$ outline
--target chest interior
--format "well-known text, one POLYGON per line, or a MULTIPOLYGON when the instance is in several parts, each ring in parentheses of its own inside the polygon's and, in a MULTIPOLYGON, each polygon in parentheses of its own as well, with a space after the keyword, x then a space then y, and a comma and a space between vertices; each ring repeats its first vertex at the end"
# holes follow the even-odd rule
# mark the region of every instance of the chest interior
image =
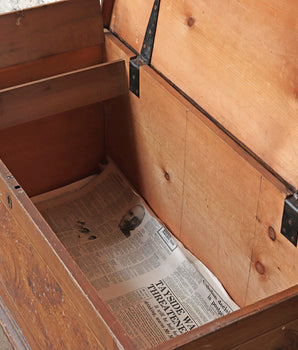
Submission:
MULTIPOLYGON (((142 36, 146 28, 138 21, 150 14, 151 1, 144 2, 137 20, 137 32, 133 31, 131 23, 124 27, 126 15, 132 13, 133 2, 116 1, 108 29, 103 30, 102 16, 97 1, 87 0, 82 6, 82 1, 66 1, 24 11, 0 16, 0 24, 5 44, 0 47, 0 158, 5 165, 1 166, 1 187, 2 201, 18 222, 22 205, 40 228, 44 226, 35 212, 35 207, 25 200, 23 190, 30 198, 98 173, 100 163, 111 157, 157 215, 181 242, 217 276, 236 303, 244 309, 297 284, 297 248, 281 234, 285 200, 295 189, 295 173, 290 169, 287 175, 279 175, 278 166, 272 168, 262 161, 262 153, 256 154, 247 146, 246 137, 238 125, 220 121, 212 116, 222 112, 224 120, 229 114, 226 98, 221 96, 218 89, 225 89, 223 80, 213 82, 206 90, 194 87, 205 82, 208 69, 218 70, 211 58, 218 53, 210 51, 209 60, 200 55, 196 59, 205 65, 199 73, 188 52, 199 45, 192 33, 188 34, 182 52, 168 59, 166 51, 172 52, 173 37, 165 38, 167 23, 164 4, 160 10, 160 21, 155 44, 159 51, 153 54, 151 66, 145 65, 140 68, 140 97, 135 96, 128 88, 130 60, 141 50, 142 36), (185 80, 174 73, 175 69, 185 72, 185 80), (8 196, 14 204, 10 210, 8 196), (194 68, 193 79, 190 72, 194 68)), ((186 15, 188 21, 177 19, 178 29, 191 31, 200 23, 193 13, 199 5, 192 5, 186 15)), ((90 299, 97 302, 96 308, 107 312, 88 283, 77 278, 90 299)), ((61 260, 69 258, 48 230, 46 235, 61 260)), ((231 120, 245 109, 238 104, 238 94, 231 105, 231 120)), ((169 13, 181 13, 180 6, 166 0, 169 13)), ((77 267, 72 263, 66 262, 67 267, 75 276, 77 267)), ((230 42, 223 46, 223 62, 229 48, 230 42)), ((30 236, 30 230, 25 227, 27 238, 35 242, 36 238, 30 236)), ((105 22, 109 13, 107 0, 104 15, 105 22)), ((239 11, 238 16, 245 16, 239 7, 230 11, 239 11)), ((238 71, 238 80, 243 79, 244 71, 238 71)), ((243 130, 251 126, 242 123, 243 130)), ((238 68, 238 61, 230 66, 238 68)), ((115 330, 121 333, 121 326, 115 330)))

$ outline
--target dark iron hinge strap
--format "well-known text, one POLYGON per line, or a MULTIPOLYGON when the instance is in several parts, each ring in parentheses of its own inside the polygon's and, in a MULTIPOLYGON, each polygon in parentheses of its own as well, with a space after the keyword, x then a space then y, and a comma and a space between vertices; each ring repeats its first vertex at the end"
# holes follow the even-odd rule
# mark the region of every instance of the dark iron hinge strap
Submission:
POLYGON ((140 82, 139 70, 141 66, 150 64, 153 50, 154 43, 157 24, 160 4, 160 0, 155 0, 147 28, 142 47, 140 55, 130 61, 130 73, 129 71, 130 90, 138 97, 140 97, 140 89, 139 80, 140 82))
POLYGON ((298 192, 296 192, 296 193, 286 199, 285 202, 282 222, 281 233, 292 243, 296 246, 297 246, 298 229, 298 192))

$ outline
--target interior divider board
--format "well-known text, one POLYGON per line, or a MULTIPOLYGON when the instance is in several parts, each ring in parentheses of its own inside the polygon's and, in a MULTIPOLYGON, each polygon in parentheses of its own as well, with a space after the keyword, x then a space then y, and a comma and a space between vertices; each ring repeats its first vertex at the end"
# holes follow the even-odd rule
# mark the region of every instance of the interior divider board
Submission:
POLYGON ((0 20, 1 45, 0 48, 0 68, 16 65, 22 63, 65 52, 104 44, 104 40, 102 19, 99 2, 98 0, 67 0, 48 4, 41 6, 1 15, 0 20))
POLYGON ((96 65, 104 62, 104 49, 102 45, 95 46, 84 48, 42 58, 38 60, 28 62, 0 69, 0 89, 4 89, 10 87, 26 83, 56 75, 61 74, 86 67, 96 65))
POLYGON ((104 120, 102 104, 99 103, 83 107, 58 114, 0 130, 0 157, 14 175, 16 179, 21 179, 21 185, 28 195, 31 196, 46 192, 73 182, 97 172, 99 163, 105 157, 104 140, 104 120))
POLYGON ((98 65, 75 71, 29 83, 6 89, 0 91, 0 128, 8 127, 62 112, 95 103, 127 93, 128 89, 124 61, 120 60, 114 62, 98 65))
MULTIPOLYGON (((274 0, 270 2, 255 0, 248 2, 246 0, 232 1, 199 1, 187 0, 183 1, 163 0, 161 4, 152 59, 151 64, 203 108, 225 128, 293 187, 298 189, 298 174, 297 170, 298 148, 297 57, 298 49, 297 40, 297 0, 290 0, 284 3, 279 0, 274 0)), ((153 0, 139 1, 115 0, 110 28, 135 49, 140 52, 146 28, 152 8, 153 0)))

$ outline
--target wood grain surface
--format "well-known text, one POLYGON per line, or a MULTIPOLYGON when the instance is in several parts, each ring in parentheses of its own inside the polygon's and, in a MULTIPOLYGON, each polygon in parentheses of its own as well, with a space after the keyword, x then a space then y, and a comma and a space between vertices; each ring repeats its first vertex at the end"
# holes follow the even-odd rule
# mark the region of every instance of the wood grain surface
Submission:
MULTIPOLYGON (((256 226, 256 231, 254 241, 254 250, 253 248, 251 267, 246 299, 246 304, 249 304, 267 296, 278 292, 293 285, 298 285, 298 249, 280 233, 285 196, 270 183, 266 179, 262 178, 258 208, 256 226)), ((298 315, 298 307, 297 309, 297 317, 298 315)))
POLYGON ((79 344, 90 349, 102 349, 102 347, 80 316, 72 300, 67 296, 38 252, 32 244, 21 227, 16 222, 1 202, 0 206, 1 222, 0 226, 2 246, 1 251, 1 265, 0 269, 2 286, 3 299, 8 299, 15 304, 22 319, 22 322, 18 317, 17 321, 22 328, 26 323, 29 327, 23 331, 33 349, 44 349, 52 347, 57 348, 63 348, 80 349, 79 344))
POLYGON ((160 84, 156 81, 146 72, 142 72, 142 90, 146 92, 141 100, 131 94, 129 101, 125 97, 105 103, 106 131, 107 152, 113 158, 158 215, 174 232, 180 232, 182 202, 185 137, 186 123, 184 106, 166 91, 161 88, 160 84))
MULTIPOLYGON (((249 1, 245 0, 229 1, 194 1, 190 0, 180 1, 164 0, 161 4, 152 61, 152 65, 161 72, 202 107, 247 147, 294 187, 298 188, 298 175, 297 168, 298 152, 297 55, 298 51, 297 30, 297 19, 298 6, 296 0, 283 1, 279 0, 268 1, 262 0, 249 1)), ((110 28, 139 52, 141 48, 153 1, 115 0, 110 28)))
POLYGON ((296 320, 288 323, 278 328, 268 332, 246 343, 239 345, 231 350, 254 350, 258 349, 271 350, 281 349, 292 350, 296 350, 298 347, 298 320, 296 320))
POLYGON ((45 349, 49 347, 67 349, 117 349, 119 341, 124 348, 135 349, 127 335, 81 271, 67 252, 64 247, 42 217, 8 169, 0 161, 0 206, 1 214, 0 231, 2 242, 0 271, 1 277, 0 292, 3 299, 29 343, 33 349, 45 349), (6 201, 9 194, 10 202, 6 201), (117 334, 117 340, 113 335, 117 334))
POLYGON ((114 0, 102 0, 101 5, 102 5, 102 9, 103 25, 108 28, 110 25, 111 18, 114 4, 114 0))
POLYGON ((245 303, 245 296, 250 270, 250 263, 254 237, 261 178, 260 174, 219 138, 194 115, 189 112, 188 117, 186 145, 183 208, 180 238, 186 246, 208 266, 216 275, 235 301, 242 307, 245 303))
POLYGON ((73 0, 69 1, 60 1, 35 8, 31 8, 16 12, 0 15, 0 28, 1 36, 0 59, 0 68, 11 66, 35 60, 57 54, 93 46, 101 46, 104 41, 102 19, 100 9, 99 1, 95 0, 73 0))
POLYGON ((0 72, 0 89, 4 89, 10 87, 49 77, 79 69, 99 64, 104 61, 104 51, 102 46, 92 46, 94 47, 89 47, 51 56, 37 60, 1 69, 0 72))
POLYGON ((63 74, 10 88, 2 90, 0 90, 0 128, 4 128, 48 116, 91 104, 123 94, 127 91, 127 84, 124 67, 124 62, 120 61, 106 63, 63 74))
MULTIPOLYGON (((297 255, 295 247, 288 248, 292 258, 288 261, 286 251, 289 245, 280 233, 281 217, 285 198, 288 193, 286 188, 253 158, 163 80, 158 74, 148 67, 142 67, 141 72, 141 98, 137 99, 134 95, 105 103, 107 152, 115 159, 122 169, 153 209, 178 238, 200 259, 214 272, 237 303, 241 306, 246 305, 294 285, 298 283, 295 262, 297 255), (274 244, 267 244, 269 226, 275 227, 277 240, 274 244), (266 270, 262 277, 256 270, 256 261, 266 264, 266 270)), ((126 56, 127 65, 132 53, 111 35, 106 35, 107 57, 114 59, 126 56)))
POLYGON ((99 162, 103 159, 105 154, 104 141, 104 118, 101 104, 97 104, 70 111, 12 127, 0 130, 0 157, 15 176, 29 196, 31 196, 42 193, 78 180, 98 171, 99 162))
POLYGON ((293 345, 297 339, 297 314, 298 286, 296 286, 277 294, 252 305, 245 307, 228 315, 201 326, 199 329, 190 331, 163 344, 154 348, 154 350, 171 350, 175 349, 192 350, 202 349, 223 350, 238 349, 244 350, 248 349, 261 350, 277 350, 278 343, 284 346, 290 345, 290 347, 282 347, 282 349, 292 350, 296 349, 293 345), (287 334, 289 338, 276 337, 282 329, 282 333, 287 334), (276 343, 273 338, 267 343, 271 336, 275 336, 276 343))

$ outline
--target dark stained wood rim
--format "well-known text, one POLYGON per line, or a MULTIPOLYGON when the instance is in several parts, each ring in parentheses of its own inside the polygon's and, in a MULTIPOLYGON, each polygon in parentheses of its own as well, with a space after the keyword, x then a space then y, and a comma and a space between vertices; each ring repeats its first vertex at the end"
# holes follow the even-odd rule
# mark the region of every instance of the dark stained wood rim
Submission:
POLYGON ((115 1, 113 0, 102 0, 102 5, 101 3, 102 9, 103 24, 105 28, 109 28, 110 27, 110 23, 112 15, 114 4, 115 1))
POLYGON ((281 326, 297 319, 298 315, 298 285, 297 285, 286 290, 247 306, 221 318, 215 320, 169 341, 153 348, 155 350, 170 350, 180 348, 184 350, 193 350, 207 347, 213 350, 229 349, 242 344, 257 337, 281 326))

